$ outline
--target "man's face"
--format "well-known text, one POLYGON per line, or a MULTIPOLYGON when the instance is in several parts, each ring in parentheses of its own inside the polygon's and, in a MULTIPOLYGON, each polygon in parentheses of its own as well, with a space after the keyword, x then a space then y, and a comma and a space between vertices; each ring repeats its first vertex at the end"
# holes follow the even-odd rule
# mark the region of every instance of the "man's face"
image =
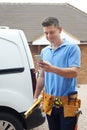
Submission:
POLYGON ((47 40, 54 44, 57 42, 60 37, 61 29, 60 27, 55 27, 54 25, 50 25, 52 26, 43 27, 43 30, 47 40))

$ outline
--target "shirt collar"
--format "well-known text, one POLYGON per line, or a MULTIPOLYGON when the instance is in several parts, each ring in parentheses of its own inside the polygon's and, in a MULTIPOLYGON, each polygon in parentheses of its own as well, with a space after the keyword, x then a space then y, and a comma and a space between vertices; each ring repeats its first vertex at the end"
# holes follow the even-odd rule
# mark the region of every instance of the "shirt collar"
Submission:
MULTIPOLYGON (((67 45, 67 43, 66 39, 63 39, 63 41, 61 45, 59 46, 57 46, 59 47, 55 49, 57 49, 67 45)), ((52 45, 50 43, 49 48, 51 51, 52 49, 52 45)))

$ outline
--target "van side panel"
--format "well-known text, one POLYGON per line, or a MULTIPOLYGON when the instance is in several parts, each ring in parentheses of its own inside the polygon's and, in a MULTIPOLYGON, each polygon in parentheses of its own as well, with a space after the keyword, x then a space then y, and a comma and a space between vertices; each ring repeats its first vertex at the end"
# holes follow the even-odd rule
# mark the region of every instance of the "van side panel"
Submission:
MULTIPOLYGON (((27 46, 26 40, 25 41, 20 37, 21 35, 21 30, 19 36, 19 31, 17 30, 5 29, 7 30, 0 30, 0 73, 0 105, 2 106, 6 106, 14 108, 16 111, 21 112, 25 111, 32 105, 33 101, 32 81, 31 76, 30 69, 34 67, 33 62, 30 66, 30 61, 28 60, 29 56, 29 53, 28 55, 28 59, 26 55, 29 52, 25 52, 27 51, 26 45, 27 46)), ((24 35, 22 31, 22 36, 24 35)), ((23 38, 25 39, 27 38, 23 38)))
POLYGON ((20 30, 19 32, 21 40, 22 40, 26 54, 26 55, 30 68, 33 69, 34 67, 33 57, 32 57, 30 49, 27 43, 26 37, 25 36, 23 32, 23 31, 20 30), (26 43, 26 44, 25 45, 25 43, 26 43))

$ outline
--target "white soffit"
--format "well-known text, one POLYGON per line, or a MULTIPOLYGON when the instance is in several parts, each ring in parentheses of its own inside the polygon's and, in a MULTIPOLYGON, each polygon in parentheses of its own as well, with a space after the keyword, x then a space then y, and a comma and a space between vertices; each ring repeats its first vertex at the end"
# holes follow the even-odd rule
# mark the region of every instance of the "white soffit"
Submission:
MULTIPOLYGON (((80 41, 75 38, 71 36, 63 30, 61 34, 61 36, 64 40, 64 38, 68 40, 69 41, 73 42, 77 44, 80 44, 80 41)), ((43 36, 33 42, 32 45, 49 45, 51 43, 45 38, 44 34, 43 36)))

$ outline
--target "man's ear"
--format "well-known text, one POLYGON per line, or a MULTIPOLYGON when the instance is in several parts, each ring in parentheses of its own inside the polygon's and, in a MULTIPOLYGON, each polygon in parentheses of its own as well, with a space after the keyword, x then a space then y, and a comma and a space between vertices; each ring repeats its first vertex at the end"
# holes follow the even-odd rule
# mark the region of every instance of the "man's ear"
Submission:
POLYGON ((59 31, 60 34, 62 31, 62 27, 58 27, 59 31))

